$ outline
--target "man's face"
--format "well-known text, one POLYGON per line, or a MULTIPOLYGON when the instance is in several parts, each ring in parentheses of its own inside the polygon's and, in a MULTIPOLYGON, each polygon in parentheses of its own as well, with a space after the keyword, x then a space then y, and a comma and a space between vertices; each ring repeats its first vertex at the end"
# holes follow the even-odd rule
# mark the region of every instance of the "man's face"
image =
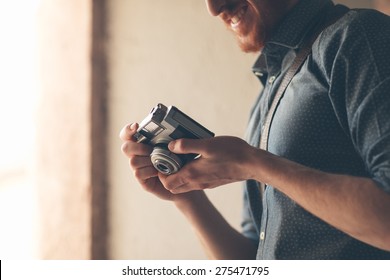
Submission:
POLYGON ((244 52, 255 52, 260 51, 263 47, 265 42, 269 37, 273 29, 279 20, 292 5, 299 0, 206 0, 207 7, 210 14, 214 16, 219 16, 230 30, 236 35, 239 45, 244 52))

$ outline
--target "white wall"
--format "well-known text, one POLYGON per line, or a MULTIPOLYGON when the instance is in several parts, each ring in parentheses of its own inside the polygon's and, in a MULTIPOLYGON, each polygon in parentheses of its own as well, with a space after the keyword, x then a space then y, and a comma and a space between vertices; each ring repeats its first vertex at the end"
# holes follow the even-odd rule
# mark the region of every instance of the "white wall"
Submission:
MULTIPOLYGON (((129 169, 127 161, 120 151, 120 142, 117 136, 121 128, 128 122, 141 121, 155 104, 159 102, 175 105, 207 127, 218 135, 228 135, 243 136, 250 107, 260 89, 260 85, 250 70, 256 56, 241 53, 232 36, 218 19, 208 16, 204 1, 194 0, 113 0, 109 2, 110 18, 110 42, 108 46, 110 55, 110 156, 110 181, 111 187, 110 206, 110 257, 114 259, 197 259, 205 257, 197 240, 187 223, 178 211, 168 202, 161 201, 149 194, 142 191, 129 169)), ((241 200, 241 183, 218 188, 207 193, 225 216, 235 227, 239 227, 241 200)), ((349 1, 360 5, 365 1, 349 1)))

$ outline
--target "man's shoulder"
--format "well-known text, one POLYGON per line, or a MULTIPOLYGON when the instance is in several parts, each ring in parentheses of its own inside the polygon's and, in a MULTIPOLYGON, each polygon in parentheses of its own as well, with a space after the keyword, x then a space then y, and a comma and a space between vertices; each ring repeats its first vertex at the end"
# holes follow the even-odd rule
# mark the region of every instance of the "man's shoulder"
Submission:
POLYGON ((348 13, 335 23, 322 32, 313 49, 314 52, 318 51, 320 56, 325 55, 335 56, 341 49, 343 54, 349 53, 353 50, 365 50, 370 49, 373 51, 390 47, 390 17, 373 9, 351 9, 348 13))
MULTIPOLYGON (((318 66, 329 79, 333 76, 334 72, 338 70, 338 75, 342 75, 346 74, 345 67, 357 69, 362 73, 370 69, 372 75, 376 76, 378 82, 384 78, 389 77, 390 71, 390 65, 388 62, 390 59, 390 52, 388 51, 390 47, 390 17, 372 9, 351 9, 348 13, 335 23, 323 31, 313 46, 312 50, 314 64, 318 66)), ((358 71, 353 72, 358 75, 358 71)))
POLYGON ((343 35, 343 39, 352 38, 357 38, 363 35, 370 37, 375 36, 381 35, 381 37, 386 36, 385 34, 390 34, 390 17, 376 10, 372 9, 351 9, 348 13, 339 20, 324 32, 324 36, 333 36, 338 34, 343 35))

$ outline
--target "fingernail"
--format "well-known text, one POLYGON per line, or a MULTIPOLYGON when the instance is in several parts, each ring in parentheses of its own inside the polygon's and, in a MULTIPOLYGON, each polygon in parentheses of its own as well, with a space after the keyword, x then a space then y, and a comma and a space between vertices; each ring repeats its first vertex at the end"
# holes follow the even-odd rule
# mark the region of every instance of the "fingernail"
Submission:
POLYGON ((171 141, 168 145, 169 150, 173 150, 175 146, 175 141, 171 141))
POLYGON ((135 130, 136 124, 134 123, 133 122, 130 126, 130 130, 135 130))

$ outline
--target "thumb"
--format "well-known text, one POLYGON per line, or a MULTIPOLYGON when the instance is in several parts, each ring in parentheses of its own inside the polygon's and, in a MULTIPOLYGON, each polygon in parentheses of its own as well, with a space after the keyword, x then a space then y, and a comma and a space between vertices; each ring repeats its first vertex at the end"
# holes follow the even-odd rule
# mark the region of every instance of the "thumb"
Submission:
POLYGON ((120 139, 124 141, 128 141, 132 140, 132 139, 138 128, 138 124, 136 123, 131 123, 133 124, 129 124, 122 128, 119 135, 120 139))
POLYGON ((177 140, 171 141, 168 145, 169 150, 174 153, 179 154, 199 154, 206 155, 209 141, 208 140, 210 139, 179 139, 177 140))

